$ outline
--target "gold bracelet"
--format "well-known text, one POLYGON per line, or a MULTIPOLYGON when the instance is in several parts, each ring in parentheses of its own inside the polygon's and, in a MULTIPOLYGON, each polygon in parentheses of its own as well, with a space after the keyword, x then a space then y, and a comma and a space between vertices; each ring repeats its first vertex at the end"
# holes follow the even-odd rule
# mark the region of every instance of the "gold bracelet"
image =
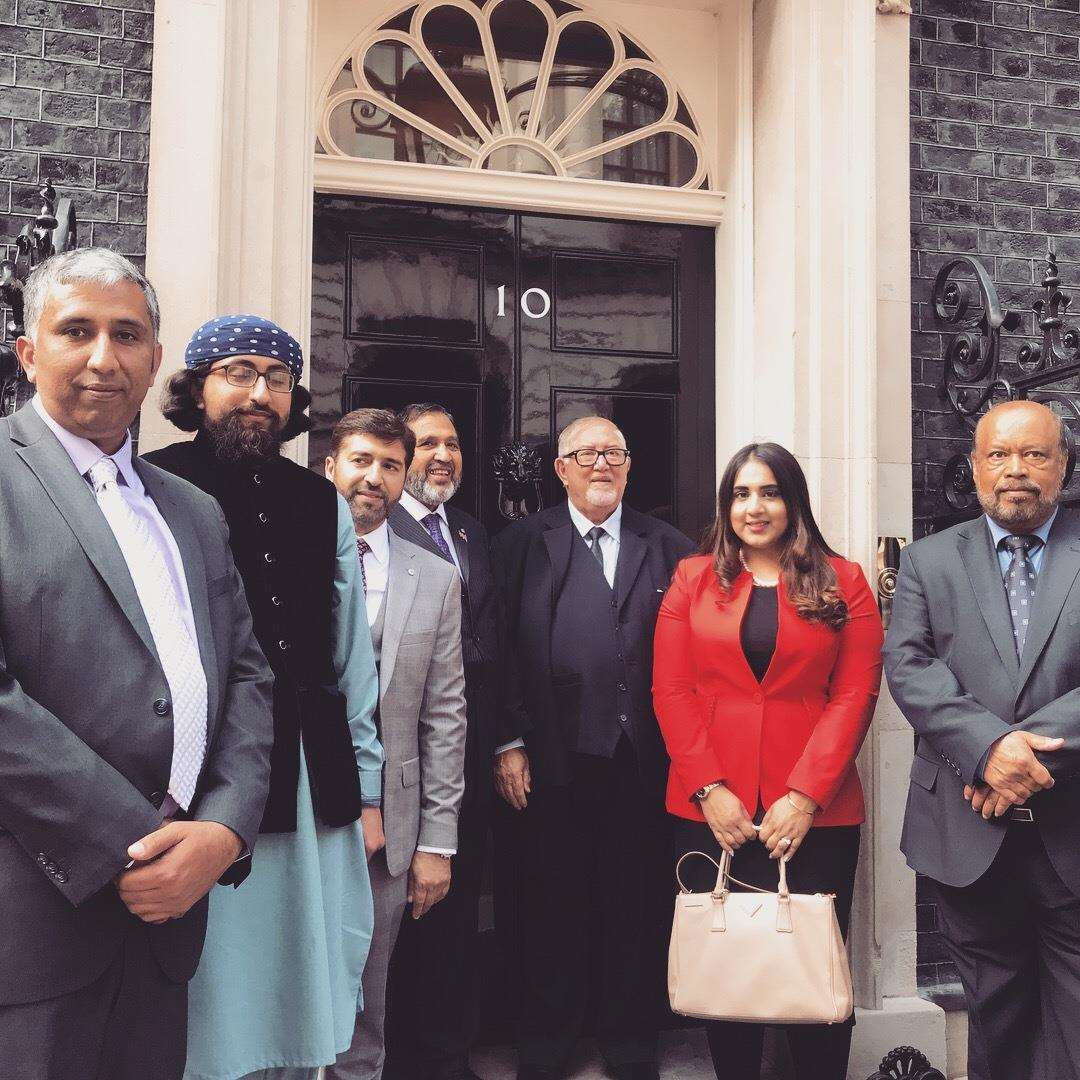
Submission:
POLYGON ((789 803, 798 812, 813 817, 817 810, 806 810, 798 806, 791 797, 789 793, 785 793, 785 797, 789 803))

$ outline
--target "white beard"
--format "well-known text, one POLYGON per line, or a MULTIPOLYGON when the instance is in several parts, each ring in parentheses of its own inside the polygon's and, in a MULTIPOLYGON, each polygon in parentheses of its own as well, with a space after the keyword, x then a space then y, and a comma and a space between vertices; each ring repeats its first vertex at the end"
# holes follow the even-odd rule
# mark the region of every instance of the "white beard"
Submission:
POLYGON ((617 502, 618 498, 613 486, 608 486, 600 487, 590 484, 586 492, 586 501, 592 506, 599 508, 605 508, 613 505, 617 502))
POLYGON ((459 489, 461 482, 461 477, 457 476, 447 488, 436 487, 428 482, 425 477, 410 475, 406 478, 405 488, 412 496, 428 507, 435 507, 449 500, 459 489))

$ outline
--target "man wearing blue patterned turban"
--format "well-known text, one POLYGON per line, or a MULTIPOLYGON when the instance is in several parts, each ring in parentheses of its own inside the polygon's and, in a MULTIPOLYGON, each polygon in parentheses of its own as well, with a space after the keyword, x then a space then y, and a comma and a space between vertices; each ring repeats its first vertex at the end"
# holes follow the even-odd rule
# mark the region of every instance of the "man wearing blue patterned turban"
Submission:
POLYGON ((329 481, 281 456, 281 443, 309 428, 310 394, 298 383, 304 367, 300 346, 282 327, 247 313, 216 318, 195 331, 185 353, 186 368, 170 378, 163 407, 167 419, 197 436, 146 455, 149 461, 186 479, 218 499, 230 529, 230 544, 251 605, 256 635, 276 676, 270 791, 250 874, 242 890, 218 888, 211 895, 208 932, 202 962, 190 989, 187 1080, 310 1080, 350 1044, 374 918, 367 860, 382 841, 380 806, 382 754, 374 721, 377 682, 350 510, 329 481))

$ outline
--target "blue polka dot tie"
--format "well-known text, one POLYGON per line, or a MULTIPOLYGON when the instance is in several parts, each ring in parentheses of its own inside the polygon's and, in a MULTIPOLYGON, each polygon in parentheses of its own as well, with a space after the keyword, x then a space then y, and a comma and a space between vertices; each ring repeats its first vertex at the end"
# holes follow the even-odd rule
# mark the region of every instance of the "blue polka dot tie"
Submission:
POLYGON ((1030 556, 1031 552, 1043 544, 1037 536, 1027 535, 1009 535, 1001 540, 1001 546, 1011 553, 1011 560, 1005 575, 1004 580, 1013 628, 1014 640, 1018 657, 1022 656, 1033 604, 1036 584, 1036 575, 1030 556))

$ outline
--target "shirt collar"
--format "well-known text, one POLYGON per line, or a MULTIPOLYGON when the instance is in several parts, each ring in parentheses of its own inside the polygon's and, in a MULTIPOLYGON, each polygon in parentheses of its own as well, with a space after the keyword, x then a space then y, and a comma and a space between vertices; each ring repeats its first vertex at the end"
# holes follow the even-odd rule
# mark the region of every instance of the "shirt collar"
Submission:
MULTIPOLYGON (((984 515, 990 532, 993 544, 996 550, 1001 541, 1006 537, 1014 534, 1008 529, 998 524, 988 516, 984 515)), ((1030 533, 1039 538, 1045 547, 1051 529, 1058 512, 1056 507, 1050 518, 1039 528, 1030 533)))
POLYGON ((361 537, 368 545, 371 555, 381 564, 387 564, 389 557, 389 531, 387 522, 384 520, 375 530, 361 537))
POLYGON ((101 459, 108 456, 116 463, 120 475, 128 487, 139 493, 143 492, 143 486, 133 466, 132 453, 132 440, 129 432, 120 448, 113 455, 107 455, 91 441, 72 433, 55 421, 46 410, 39 396, 35 395, 30 402, 42 420, 57 438, 79 473, 84 476, 101 459))
MULTIPOLYGON (((612 513, 604 522, 600 523, 599 527, 606 531, 616 542, 620 540, 622 508, 621 501, 612 513)), ((568 500, 568 508, 571 520, 581 536, 585 538, 590 530, 594 527, 594 523, 590 520, 568 500)))
POLYGON ((448 526, 448 521, 444 504, 439 504, 433 511, 407 491, 403 491, 400 501, 400 505, 418 522, 422 523, 424 518, 433 513, 437 514, 448 526))

